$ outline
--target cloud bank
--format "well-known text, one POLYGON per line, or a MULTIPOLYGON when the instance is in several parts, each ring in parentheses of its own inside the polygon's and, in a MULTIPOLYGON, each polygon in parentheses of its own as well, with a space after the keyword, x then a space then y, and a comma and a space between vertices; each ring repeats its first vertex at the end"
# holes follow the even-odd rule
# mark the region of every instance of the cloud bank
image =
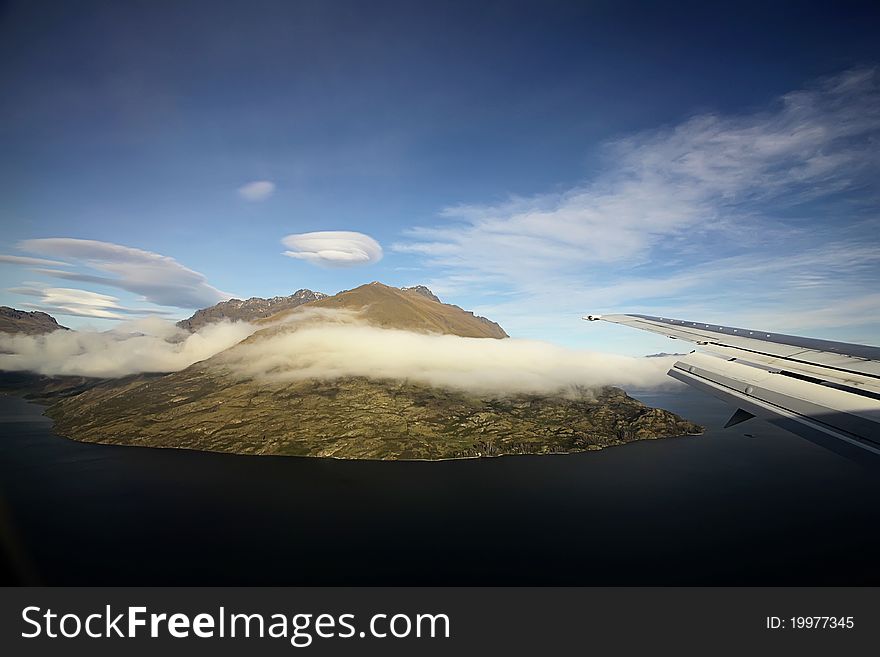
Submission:
POLYGON ((307 233, 286 235, 281 241, 289 250, 283 253, 289 257, 328 267, 347 267, 372 264, 380 261, 384 253, 379 243, 371 237, 362 233, 350 231, 320 231, 307 233))
POLYGON ((59 331, 39 336, 0 333, 0 370, 15 371, 30 371, 45 375, 71 375, 115 378, 137 373, 179 371, 198 361, 206 359, 238 343, 256 330, 251 324, 223 322, 210 324, 193 334, 178 328, 171 322, 157 318, 129 321, 112 331, 101 332, 87 331, 59 331))
POLYGON ((98 284, 122 289, 142 296, 145 300, 159 305, 172 306, 189 309, 205 307, 227 299, 233 296, 209 285, 205 276, 182 265, 173 258, 148 251, 107 242, 70 238, 27 239, 18 244, 23 251, 62 258, 99 271, 106 275, 98 275, 54 269, 36 269, 40 273, 60 279, 98 284))
POLYGON ((119 377, 142 372, 173 372, 238 345, 220 356, 214 363, 237 377, 254 381, 256 385, 353 376, 411 381, 432 386, 483 394, 554 393, 613 385, 648 387, 675 384, 665 375, 675 358, 635 358, 570 349, 544 342, 512 339, 494 340, 383 329, 365 325, 352 313, 325 310, 300 313, 270 334, 238 344, 262 326, 224 322, 211 324, 192 335, 159 318, 129 322, 110 332, 61 331, 39 336, 0 334, 0 353, 0 370, 28 370, 47 375, 77 375, 99 377, 119 377))
POLYGON ((274 382, 329 379, 351 376, 401 380, 483 394, 554 393, 582 387, 595 388, 607 385, 650 387, 671 384, 666 374, 675 358, 636 358, 565 348, 537 340, 468 338, 451 335, 426 334, 368 326, 358 321, 356 315, 325 310, 322 315, 302 313, 297 330, 283 329, 270 336, 245 342, 221 357, 222 362, 235 374, 243 378, 274 382))
POLYGON ((273 194, 276 188, 275 184, 270 181, 253 181, 238 188, 238 194, 246 200, 255 202, 265 200, 273 194))

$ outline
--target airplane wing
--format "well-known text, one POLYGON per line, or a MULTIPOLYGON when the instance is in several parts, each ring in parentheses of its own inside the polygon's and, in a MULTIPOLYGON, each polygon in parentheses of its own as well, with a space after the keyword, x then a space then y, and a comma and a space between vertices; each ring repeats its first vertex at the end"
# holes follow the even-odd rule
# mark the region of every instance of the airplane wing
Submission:
POLYGON ((880 457, 880 347, 821 340, 769 332, 636 314, 614 314, 610 315, 589 315, 583 318, 592 321, 603 320, 653 332, 694 343, 705 353, 693 352, 675 363, 667 374, 736 405, 737 410, 725 426, 731 426, 756 416, 849 457, 865 456, 866 452, 880 457))

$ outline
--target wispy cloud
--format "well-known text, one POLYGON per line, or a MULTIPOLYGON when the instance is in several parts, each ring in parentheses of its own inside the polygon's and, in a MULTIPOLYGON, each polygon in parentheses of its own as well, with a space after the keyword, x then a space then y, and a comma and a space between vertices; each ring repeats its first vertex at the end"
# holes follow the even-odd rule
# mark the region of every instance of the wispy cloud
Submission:
POLYGON ((372 264, 381 260, 383 253, 381 245, 371 237, 362 233, 350 231, 320 231, 314 232, 288 235, 282 239, 282 243, 289 249, 283 253, 289 257, 328 267, 347 267, 372 264))
POLYGON ((39 266, 66 266, 69 264, 61 261, 21 256, 9 255, 0 255, 0 264, 24 265, 39 266))
POLYGON ((18 244, 19 248, 27 252, 63 258, 99 271, 106 275, 99 275, 53 269, 36 269, 40 273, 61 279, 92 283, 122 289, 141 296, 147 301, 160 305, 188 308, 200 308, 227 299, 233 296, 209 285, 205 276, 182 265, 173 258, 152 252, 107 242, 69 238, 26 239, 18 244))
MULTIPOLYGON (((875 184, 880 165, 880 76, 874 68, 848 72, 785 95, 767 109, 743 115, 701 114, 676 125, 630 136, 605 144, 602 174, 566 192, 512 199, 503 204, 456 206, 441 211, 442 224, 411 229, 391 250, 420 257, 425 266, 441 271, 431 285, 476 294, 492 289, 512 293, 511 301, 490 305, 505 327, 537 313, 558 322, 561 313, 611 309, 662 308, 671 314, 701 296, 706 302, 703 312, 755 310, 758 315, 774 305, 781 316, 790 308, 822 307, 824 301, 861 298, 867 289, 875 289, 880 269, 880 215, 875 184), (828 212, 838 220, 829 229, 828 212)), ((840 317, 841 325, 853 319, 840 317)))
POLYGON ((276 188, 275 184, 270 181, 263 180, 250 182, 238 188, 238 194, 244 199, 250 201, 262 201, 268 199, 274 192, 276 188))

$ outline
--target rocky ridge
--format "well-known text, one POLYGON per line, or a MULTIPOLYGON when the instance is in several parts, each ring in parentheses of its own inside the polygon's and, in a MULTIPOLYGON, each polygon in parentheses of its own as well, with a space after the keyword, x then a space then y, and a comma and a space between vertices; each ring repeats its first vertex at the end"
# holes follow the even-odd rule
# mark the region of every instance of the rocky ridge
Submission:
POLYGON ((268 298, 253 297, 246 300, 232 299, 217 304, 208 308, 199 310, 190 317, 177 322, 177 326, 194 333, 209 323, 225 320, 234 321, 251 321, 269 317, 283 311, 292 309, 311 302, 327 298, 326 294, 306 289, 300 289, 291 295, 268 298))
POLYGON ((33 335, 51 332, 57 330, 70 330, 60 324, 50 315, 44 312, 36 311, 24 311, 5 306, 0 306, 0 332, 15 333, 21 333, 33 335))

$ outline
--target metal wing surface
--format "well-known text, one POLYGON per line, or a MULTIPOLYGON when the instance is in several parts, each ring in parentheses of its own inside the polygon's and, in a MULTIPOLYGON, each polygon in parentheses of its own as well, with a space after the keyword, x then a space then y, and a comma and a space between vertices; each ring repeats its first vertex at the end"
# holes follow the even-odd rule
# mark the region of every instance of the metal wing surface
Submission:
POLYGON ((757 416, 847 456, 880 455, 880 347, 800 337, 770 332, 637 314, 615 314, 611 315, 588 315, 583 319, 608 321, 695 343, 703 353, 694 352, 680 359, 669 371, 669 375, 728 401, 738 408, 726 427, 757 416))

